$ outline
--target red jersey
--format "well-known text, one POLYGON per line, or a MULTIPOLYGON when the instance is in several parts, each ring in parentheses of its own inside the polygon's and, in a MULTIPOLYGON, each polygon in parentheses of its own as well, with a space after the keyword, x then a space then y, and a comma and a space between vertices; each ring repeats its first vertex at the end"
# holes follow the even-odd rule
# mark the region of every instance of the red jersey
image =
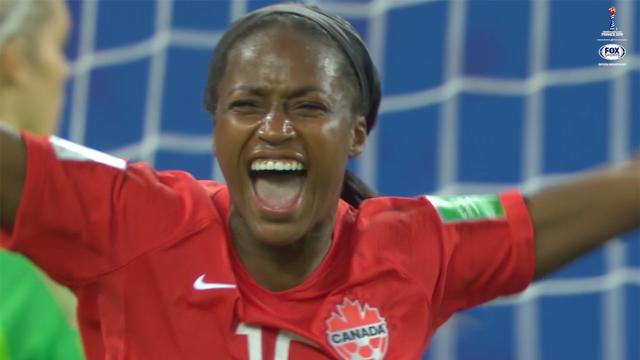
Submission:
POLYGON ((436 328, 456 311, 524 289, 532 279, 534 267, 532 226, 522 197, 514 192, 482 197, 430 197, 404 198, 382 197, 367 200, 356 210, 340 200, 331 245, 323 261, 303 283, 291 289, 274 293, 258 286, 242 266, 232 245, 227 225, 228 195, 226 187, 211 181, 198 181, 182 171, 157 172, 145 164, 131 164, 53 137, 37 138, 24 134, 28 161, 23 197, 7 247, 32 259, 55 279, 73 289, 79 300, 79 322, 88 359, 252 359, 418 359, 436 328))

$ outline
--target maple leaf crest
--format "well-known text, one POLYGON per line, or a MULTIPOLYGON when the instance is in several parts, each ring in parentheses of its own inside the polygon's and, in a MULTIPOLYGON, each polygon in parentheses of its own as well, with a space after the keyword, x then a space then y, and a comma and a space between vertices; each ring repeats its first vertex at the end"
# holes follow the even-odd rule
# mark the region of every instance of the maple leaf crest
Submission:
POLYGON ((346 298, 345 297, 342 304, 337 305, 337 311, 332 312, 331 316, 327 321, 327 325, 330 331, 334 332, 356 327, 364 326, 384 321, 380 315, 377 309, 369 307, 368 304, 361 305, 358 300, 352 301, 346 298))
POLYGON ((362 304, 357 300, 354 301, 344 298, 342 304, 336 305, 336 310, 334 310, 326 321, 328 339, 330 343, 343 360, 378 360, 383 359, 388 347, 388 331, 385 320, 380 314, 377 308, 369 306, 367 303, 362 304))

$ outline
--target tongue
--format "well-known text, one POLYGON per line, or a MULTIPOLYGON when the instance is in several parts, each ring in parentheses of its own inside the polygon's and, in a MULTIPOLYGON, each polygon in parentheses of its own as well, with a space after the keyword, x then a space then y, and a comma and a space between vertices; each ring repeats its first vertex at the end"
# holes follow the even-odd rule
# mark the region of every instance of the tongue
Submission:
POLYGON ((254 183, 254 187, 258 198, 268 207, 274 209, 280 209, 289 207, 294 205, 298 199, 304 184, 304 176, 292 174, 284 175, 270 175, 265 174, 257 177, 254 183))

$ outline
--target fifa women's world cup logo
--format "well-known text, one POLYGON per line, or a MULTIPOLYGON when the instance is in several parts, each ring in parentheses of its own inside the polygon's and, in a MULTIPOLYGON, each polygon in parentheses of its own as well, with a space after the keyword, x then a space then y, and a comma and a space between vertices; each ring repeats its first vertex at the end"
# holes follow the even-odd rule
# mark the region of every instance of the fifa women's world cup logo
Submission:
POLYGON ((618 30, 616 19, 617 12, 618 12, 616 8, 612 6, 608 8, 609 18, 609 25, 608 30, 603 31, 601 32, 601 36, 605 38, 616 37, 620 37, 624 36, 623 32, 618 30))
POLYGON ((615 15, 616 11, 615 7, 610 7, 608 11, 609 11, 609 20, 610 18, 609 26, 609 30, 612 31, 616 31, 617 29, 615 19, 615 15))

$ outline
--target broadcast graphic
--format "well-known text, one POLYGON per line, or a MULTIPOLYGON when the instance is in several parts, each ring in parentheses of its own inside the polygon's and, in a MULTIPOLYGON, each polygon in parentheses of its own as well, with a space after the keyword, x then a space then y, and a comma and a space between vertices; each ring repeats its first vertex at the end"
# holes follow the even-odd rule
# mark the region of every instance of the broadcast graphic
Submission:
POLYGON ((609 19, 609 25, 608 30, 601 31, 601 37, 597 41, 606 42, 608 43, 599 47, 598 54, 602 59, 607 61, 598 63, 599 66, 625 66, 627 63, 621 62, 626 54, 626 50, 622 43, 628 40, 624 36, 623 31, 619 30, 616 20, 616 15, 617 11, 615 7, 611 7, 608 9, 609 19))

